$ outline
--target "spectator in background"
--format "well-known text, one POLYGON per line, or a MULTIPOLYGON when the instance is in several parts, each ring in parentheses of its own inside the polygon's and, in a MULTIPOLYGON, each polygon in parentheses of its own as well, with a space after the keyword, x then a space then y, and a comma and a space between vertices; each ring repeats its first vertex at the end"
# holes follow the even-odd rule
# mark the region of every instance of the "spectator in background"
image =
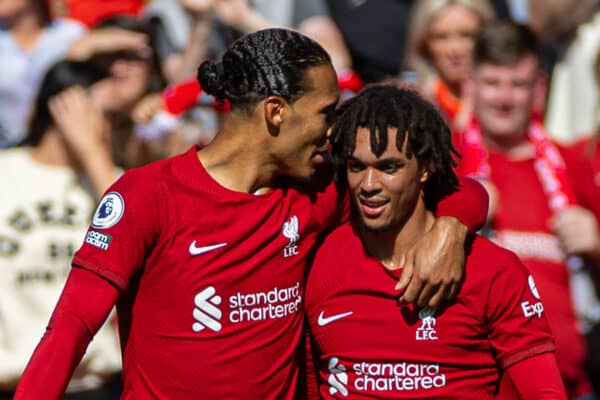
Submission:
MULTIPOLYGON (((101 194, 116 179, 117 171, 110 154, 109 133, 99 105, 102 95, 98 90, 101 80, 108 78, 108 71, 103 72, 86 63, 61 62, 50 69, 41 84, 28 134, 20 147, 0 151, 0 193, 0 312, 0 399, 11 399, 20 377, 59 296, 70 269, 70 261, 73 253, 83 240, 90 217, 101 194)), ((112 398, 113 383, 118 380, 117 374, 120 370, 120 354, 116 333, 111 324, 107 324, 98 333, 84 360, 74 374, 65 399, 90 399, 107 400, 112 398)))
MULTIPOLYGON (((596 119, 598 125, 592 134, 582 138, 564 149, 563 154, 569 169, 570 176, 575 184, 575 190, 583 205, 592 211, 596 217, 596 226, 600 220, 600 120, 596 119)), ((587 280, 581 283, 585 285, 584 290, 577 287, 574 296, 587 296, 582 300, 588 329, 586 333, 589 352, 588 363, 593 385, 596 392, 600 394, 600 301, 600 260, 594 262, 590 259, 587 268, 580 272, 586 274, 587 280), (593 299, 589 289, 595 290, 596 303, 593 299)), ((596 56, 594 64, 594 76, 597 92, 600 85, 600 50, 597 46, 600 42, 596 42, 596 56)), ((600 116, 600 103, 596 103, 596 117, 600 116)))
POLYGON ((384 79, 397 76, 406 66, 404 61, 407 30, 413 5, 418 2, 411 0, 327 0, 332 20, 337 24, 350 51, 353 67, 366 83, 377 82, 384 79))
POLYGON ((26 133, 31 111, 31 106, 40 83, 46 72, 53 64, 61 59, 72 42, 82 35, 85 30, 84 26, 74 21, 65 19, 51 20, 45 1, 38 0, 0 0, 0 148, 10 147, 22 140, 26 133))
MULTIPOLYGON (((37 348, 21 380, 15 399, 59 397, 97 328, 117 301, 123 349, 124 398, 157 398, 196 399, 200 398, 295 399, 300 371, 300 347, 304 320, 301 309, 306 263, 319 236, 348 211, 345 198, 325 175, 321 186, 316 178, 327 157, 327 136, 339 97, 339 88, 329 56, 316 42, 292 30, 268 29, 246 35, 234 43, 219 62, 207 61, 200 66, 199 79, 208 93, 231 102, 231 110, 215 139, 201 150, 194 146, 182 155, 125 173, 111 188, 100 203, 88 234, 95 240, 86 241, 74 257, 72 269, 46 335, 37 348)), ((427 304, 441 302, 459 282, 466 226, 452 218, 439 218, 423 239, 407 250, 404 300, 427 304)), ((439 204, 438 212, 452 208, 476 226, 481 215, 479 188, 471 183, 439 204)))
POLYGON ((554 68, 551 78, 548 96, 547 112, 545 120, 551 135, 562 142, 567 143, 581 139, 596 129, 600 116, 597 105, 600 101, 598 86, 596 82, 596 60, 600 45, 600 11, 587 14, 589 19, 576 28, 566 44, 560 58, 554 68))
POLYGON ((146 10, 146 17, 158 25, 158 29, 163 33, 161 49, 165 73, 171 83, 194 76, 199 62, 206 58, 214 58, 220 55, 230 43, 244 34, 270 27, 285 27, 295 29, 319 42, 331 55, 334 67, 339 74, 352 68, 350 55, 339 30, 328 14, 327 6, 323 0, 180 0, 176 2, 169 0, 153 0, 146 10))
POLYGON ((461 130, 466 127, 472 112, 472 102, 468 87, 470 81, 473 49, 475 37, 480 28, 494 17, 493 9, 487 0, 424 0, 417 2, 413 9, 408 40, 408 63, 417 71, 419 85, 424 94, 440 108, 449 124, 456 130, 461 130))
POLYGON ((495 205, 491 207, 490 220, 494 240, 518 254, 535 278, 551 329, 556 339, 558 364, 570 398, 584 398, 591 394, 591 386, 584 367, 586 348, 584 339, 578 327, 569 284, 569 269, 567 259, 572 266, 578 260, 575 256, 597 257, 600 244, 600 235, 593 220, 593 215, 579 205, 558 149, 545 135, 541 120, 533 114, 536 82, 539 77, 539 45, 535 35, 528 27, 510 22, 498 22, 485 25, 476 41, 474 53, 473 88, 476 120, 458 139, 458 150, 463 156, 460 162, 463 173, 482 179, 495 205), (560 223, 562 219, 569 217, 569 224, 560 223))
MULTIPOLYGON (((320 397, 314 387, 315 379, 309 379, 309 399, 338 398, 336 392, 349 399, 367 397, 393 399, 440 398, 491 399, 497 392, 501 376, 508 376, 524 399, 566 399, 554 353, 555 345, 532 277, 515 255, 481 237, 470 238, 467 247, 466 276, 455 301, 448 302, 438 309, 398 304, 393 283, 403 269, 402 252, 428 230, 435 220, 434 211, 437 201, 456 190, 458 184, 450 130, 437 110, 414 91, 374 85, 341 106, 332 135, 332 153, 339 167, 339 177, 348 184, 354 212, 352 220, 333 231, 318 249, 308 278, 305 305, 316 372, 319 376, 320 397), (522 303, 531 304, 535 312, 523 312, 522 303)), ((308 377, 314 372, 309 362, 308 377)))
POLYGON ((109 68, 110 76, 101 83, 99 90, 104 91, 107 102, 101 106, 108 117, 113 131, 113 156, 116 163, 125 169, 142 165, 165 156, 159 146, 154 146, 151 139, 136 134, 133 112, 136 106, 145 96, 160 92, 165 86, 150 29, 143 21, 127 16, 115 16, 99 23, 97 27, 74 43, 69 50, 67 55, 70 60, 88 60, 95 66, 109 68))

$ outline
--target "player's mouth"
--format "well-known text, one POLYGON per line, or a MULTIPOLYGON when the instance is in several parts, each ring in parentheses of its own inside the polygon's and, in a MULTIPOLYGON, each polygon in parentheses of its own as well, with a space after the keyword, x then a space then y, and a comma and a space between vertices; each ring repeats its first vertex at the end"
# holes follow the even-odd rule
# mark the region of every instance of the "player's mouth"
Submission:
POLYGON ((359 198, 359 203, 363 214, 368 218, 376 218, 382 214, 388 202, 387 200, 375 199, 369 199, 359 198))

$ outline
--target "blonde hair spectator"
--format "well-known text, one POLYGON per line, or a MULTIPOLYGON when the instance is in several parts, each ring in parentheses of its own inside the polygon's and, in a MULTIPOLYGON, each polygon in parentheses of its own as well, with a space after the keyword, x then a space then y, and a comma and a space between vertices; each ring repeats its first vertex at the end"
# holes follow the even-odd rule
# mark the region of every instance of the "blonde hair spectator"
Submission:
POLYGON ((470 71, 472 54, 475 36, 482 25, 494 18, 493 8, 487 0, 423 0, 415 3, 408 36, 407 54, 406 59, 410 68, 417 72, 419 85, 426 96, 439 106, 448 120, 456 129, 470 113, 470 107, 462 102, 466 93, 465 85, 470 71))

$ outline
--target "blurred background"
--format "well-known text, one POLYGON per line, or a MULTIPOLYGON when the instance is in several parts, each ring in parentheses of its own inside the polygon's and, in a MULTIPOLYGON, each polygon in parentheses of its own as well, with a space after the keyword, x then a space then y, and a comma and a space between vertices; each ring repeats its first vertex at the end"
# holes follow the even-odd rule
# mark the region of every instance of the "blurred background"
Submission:
MULTIPOLYGON (((558 212, 540 222, 552 242, 551 246, 523 227, 518 245, 500 240, 498 214, 536 209, 526 188, 517 194, 522 201, 506 201, 503 186, 489 177, 481 179, 493 199, 486 234, 517 253, 525 261, 556 253, 558 290, 542 294, 572 308, 577 331, 585 340, 585 359, 580 363, 581 374, 564 372, 571 399, 594 399, 600 391, 600 308, 597 297, 600 286, 600 148, 597 143, 600 137, 600 0, 105 0, 0 0, 0 400, 11 397, 21 374, 42 333, 67 276, 72 255, 81 244, 95 206, 105 189, 124 171, 209 143, 228 108, 203 93, 196 79, 197 68, 204 59, 217 58, 232 41, 248 32, 272 26, 294 28, 320 42, 331 54, 344 100, 366 85, 381 82, 413 86, 438 107, 460 142, 479 110, 473 59, 475 42, 480 29, 494 20, 510 20, 529 26, 540 42, 540 59, 530 91, 532 103, 527 115, 543 129, 546 140, 558 149, 562 159, 558 167, 572 181, 577 217, 556 219, 558 212)), ((68 399, 118 399, 120 358, 114 322, 109 321, 93 342, 70 385, 68 399)), ((508 91, 500 107, 519 107, 508 91)), ((500 75, 491 90, 504 91, 500 75)))

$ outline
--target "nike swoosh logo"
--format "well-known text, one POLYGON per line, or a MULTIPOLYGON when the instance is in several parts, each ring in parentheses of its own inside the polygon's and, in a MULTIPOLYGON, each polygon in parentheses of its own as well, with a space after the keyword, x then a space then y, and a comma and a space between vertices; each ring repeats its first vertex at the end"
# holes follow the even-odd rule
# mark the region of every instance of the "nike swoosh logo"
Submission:
POLYGON ((196 242, 195 240, 190 244, 189 249, 189 253, 192 255, 200 255, 217 249, 223 247, 227 245, 227 243, 221 243, 213 245, 198 247, 196 247, 196 242))
POLYGON ((333 322, 351 315, 354 313, 351 311, 339 314, 337 314, 327 317, 324 316, 324 312, 322 310, 318 317, 318 321, 317 322, 320 327, 325 326, 333 322))

